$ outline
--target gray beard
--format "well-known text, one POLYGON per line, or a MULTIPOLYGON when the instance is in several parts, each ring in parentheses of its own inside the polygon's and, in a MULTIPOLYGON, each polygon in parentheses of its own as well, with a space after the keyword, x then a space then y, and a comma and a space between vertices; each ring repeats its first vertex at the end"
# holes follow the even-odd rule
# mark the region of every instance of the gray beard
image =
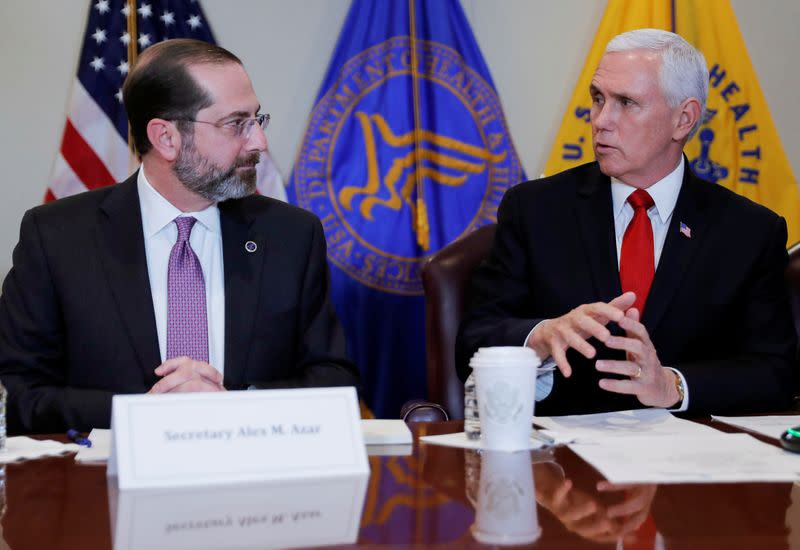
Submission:
POLYGON ((208 159, 200 155, 194 147, 192 138, 183 141, 181 150, 173 168, 176 175, 186 188, 208 200, 215 202, 220 202, 231 199, 241 198, 256 193, 256 165, 259 160, 259 153, 255 152, 237 160, 227 171, 210 163, 208 159), (246 169, 237 171, 238 167, 246 169))

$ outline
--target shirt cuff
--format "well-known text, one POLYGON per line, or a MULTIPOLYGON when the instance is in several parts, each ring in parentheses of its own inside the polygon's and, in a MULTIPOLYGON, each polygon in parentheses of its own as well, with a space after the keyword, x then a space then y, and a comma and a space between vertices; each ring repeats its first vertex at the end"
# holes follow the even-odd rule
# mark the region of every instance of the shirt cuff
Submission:
MULTIPOLYGON (((554 383, 553 371, 549 371, 539 376, 537 376, 535 386, 535 393, 534 397, 537 402, 542 400, 549 396, 552 391, 554 383)), ((524 348, 528 346, 528 342, 534 332, 541 324, 544 320, 535 325, 528 334, 523 343, 524 348)), ((550 357, 542 359, 541 367, 550 367, 555 365, 555 361, 550 357)))
MULTIPOLYGON (((524 341, 522 345, 526 348, 530 339, 534 332, 546 319, 544 319, 535 325, 528 334, 524 341)), ((544 363, 544 358, 543 361, 544 363)))
POLYGON ((679 377, 684 391, 684 396, 683 400, 678 408, 673 408, 667 409, 671 412, 683 412, 688 410, 689 400, 689 389, 685 378, 683 374, 678 370, 674 368, 670 367, 664 367, 671 370, 676 373, 679 377))
MULTIPOLYGON (((552 391, 554 383, 554 378, 553 371, 549 371, 536 377, 534 400, 538 402, 549 396, 552 391)), ((549 362, 554 364, 554 360, 550 359, 541 365, 546 366, 549 362)))

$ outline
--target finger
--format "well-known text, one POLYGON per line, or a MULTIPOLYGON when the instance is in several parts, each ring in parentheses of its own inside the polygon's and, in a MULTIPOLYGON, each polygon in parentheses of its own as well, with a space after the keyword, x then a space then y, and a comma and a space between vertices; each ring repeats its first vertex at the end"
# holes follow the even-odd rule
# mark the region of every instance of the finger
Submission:
POLYGON ((628 291, 615 298, 609 302, 609 305, 613 307, 622 311, 626 311, 630 309, 633 305, 635 303, 636 297, 635 293, 631 291, 628 291))
POLYGON ((605 342, 607 338, 611 336, 610 331, 602 324, 595 319, 589 316, 584 316, 582 315, 577 318, 576 322, 583 333, 596 338, 602 342, 605 342))
POLYGON ((608 508, 607 515, 612 518, 617 517, 626 517, 642 510, 650 501, 644 493, 629 493, 623 501, 608 508))
POLYGON ((189 392, 212 392, 225 391, 225 388, 217 384, 210 382, 203 378, 193 378, 173 388, 172 392, 184 393, 189 392))
POLYGON ((638 395, 642 390, 644 386, 633 380, 624 380, 602 379, 599 382, 599 387, 610 392, 629 395, 638 395))
POLYGON ((183 370, 177 370, 161 378, 151 389, 149 393, 166 393, 171 391, 176 387, 190 379, 192 376, 183 370))
POLYGON ((598 360, 595 365, 597 371, 616 374, 627 376, 635 379, 640 371, 640 367, 637 363, 629 361, 613 360, 598 360))
POLYGON ((606 480, 597 482, 596 487, 597 490, 603 492, 615 492, 640 487, 636 484, 624 483, 612 483, 606 480))
POLYGON ((552 357, 555 361, 558 368, 561 372, 563 376, 567 378, 571 376, 571 367, 569 363, 566 358, 565 350, 562 344, 560 346, 551 348, 552 357))
POLYGON ((624 311, 607 303, 599 302, 584 306, 581 311, 582 313, 590 316, 604 325, 610 322, 619 322, 624 316, 624 311))
POLYGON ((610 336, 605 343, 606 347, 613 349, 622 350, 634 355, 636 358, 642 358, 646 352, 646 344, 637 338, 626 337, 622 336, 610 336))
POLYGON ((211 385, 221 387, 222 383, 222 375, 207 363, 195 361, 189 359, 156 383, 151 389, 151 393, 164 393, 174 391, 177 386, 193 379, 202 380, 211 385))
POLYGON ((223 381, 223 377, 221 373, 208 363, 200 361, 194 361, 191 366, 198 375, 215 384, 220 385, 223 381))
POLYGON ((554 508, 559 508, 564 502, 567 496, 572 488, 572 483, 570 479, 565 479, 556 490, 553 496, 552 502, 554 508))
POLYGON ((190 357, 184 356, 177 356, 169 359, 165 361, 155 369, 155 374, 159 376, 165 376, 173 372, 182 365, 191 361, 190 357))
POLYGON ((566 342, 569 347, 574 349, 580 353, 585 357, 589 359, 593 358, 596 352, 593 346, 590 344, 576 332, 570 329, 563 329, 559 336, 566 342))
POLYGON ((628 337, 632 335, 647 345, 652 345, 651 342, 648 331, 644 325, 636 319, 625 315, 622 320, 618 322, 619 326, 628 333, 628 337))
POLYGON ((597 503, 591 500, 588 500, 572 506, 564 513, 559 517, 565 522, 577 522, 594 514, 598 509, 597 503))
MULTIPOLYGON (((629 534, 632 539, 638 540, 639 535, 636 533, 631 533, 642 525, 646 519, 649 511, 649 509, 644 509, 623 520, 618 530, 620 534, 625 535, 629 534)), ((627 540, 630 537, 626 537, 626 544, 632 545, 632 541, 627 540)))
POLYGON ((161 376, 166 376, 175 372, 179 369, 189 370, 206 379, 215 384, 222 384, 223 379, 222 374, 209 364, 207 362, 194 360, 186 356, 170 358, 155 369, 155 374, 161 376))

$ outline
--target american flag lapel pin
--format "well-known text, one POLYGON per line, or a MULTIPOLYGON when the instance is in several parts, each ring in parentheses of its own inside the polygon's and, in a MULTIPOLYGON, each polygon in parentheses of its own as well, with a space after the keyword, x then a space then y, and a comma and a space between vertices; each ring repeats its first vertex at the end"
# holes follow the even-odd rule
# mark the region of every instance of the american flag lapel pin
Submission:
POLYGON ((680 222, 680 226, 679 230, 681 234, 682 234, 687 238, 691 238, 691 231, 690 227, 683 222, 680 222))

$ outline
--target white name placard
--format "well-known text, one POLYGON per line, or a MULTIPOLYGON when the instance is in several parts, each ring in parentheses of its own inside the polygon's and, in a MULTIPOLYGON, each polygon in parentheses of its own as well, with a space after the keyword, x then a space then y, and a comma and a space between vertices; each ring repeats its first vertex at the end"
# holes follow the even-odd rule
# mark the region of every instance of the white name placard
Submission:
POLYGON ((356 393, 353 387, 150 395, 118 395, 113 397, 111 455, 108 466, 108 476, 116 476, 119 489, 177 487, 362 474, 370 472, 361 429, 356 393))

